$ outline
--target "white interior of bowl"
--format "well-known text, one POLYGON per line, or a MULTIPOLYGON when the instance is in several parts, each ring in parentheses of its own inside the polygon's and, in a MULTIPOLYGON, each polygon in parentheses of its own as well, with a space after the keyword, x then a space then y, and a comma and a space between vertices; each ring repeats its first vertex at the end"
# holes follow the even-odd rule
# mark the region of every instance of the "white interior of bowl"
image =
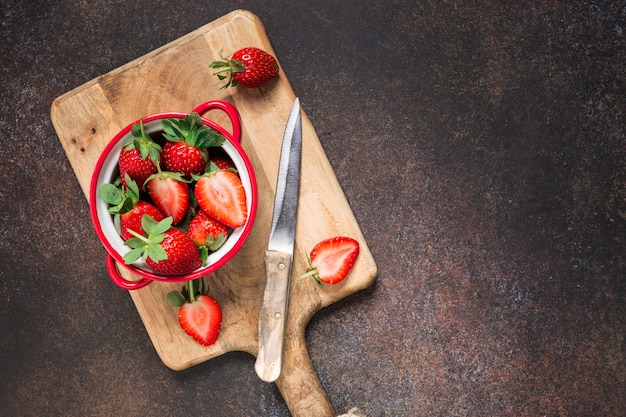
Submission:
MULTIPOLYGON (((122 256, 131 250, 128 246, 124 245, 124 241, 118 233, 115 228, 112 216, 108 211, 108 204, 101 199, 97 197, 96 204, 98 216, 102 231, 106 238, 114 249, 122 256)), ((97 186, 99 191, 103 183, 111 183, 119 175, 118 160, 122 148, 132 140, 132 133, 129 131, 112 147, 103 164, 98 179, 97 186)), ((242 158, 235 147, 226 139, 222 147, 233 161, 241 179, 246 193, 246 202, 248 213, 250 213, 252 192, 250 175, 242 158)), ((231 251, 241 237, 246 224, 238 228, 234 229, 223 246, 218 250, 210 254, 203 268, 207 268, 231 251)), ((147 134, 152 134, 162 130, 160 119, 144 122, 144 127, 147 134)), ((132 264, 141 269, 152 271, 150 267, 140 258, 132 264)), ((252 221, 249 217, 247 222, 252 221)))

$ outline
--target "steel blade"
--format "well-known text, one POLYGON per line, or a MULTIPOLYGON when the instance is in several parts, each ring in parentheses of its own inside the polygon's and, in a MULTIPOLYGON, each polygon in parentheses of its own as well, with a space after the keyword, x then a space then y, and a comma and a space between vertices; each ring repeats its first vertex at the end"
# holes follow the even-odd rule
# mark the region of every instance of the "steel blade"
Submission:
POLYGON ((302 136, 302 127, 299 98, 296 98, 286 125, 282 143, 276 190, 268 250, 273 250, 293 254, 295 235, 300 179, 302 136))

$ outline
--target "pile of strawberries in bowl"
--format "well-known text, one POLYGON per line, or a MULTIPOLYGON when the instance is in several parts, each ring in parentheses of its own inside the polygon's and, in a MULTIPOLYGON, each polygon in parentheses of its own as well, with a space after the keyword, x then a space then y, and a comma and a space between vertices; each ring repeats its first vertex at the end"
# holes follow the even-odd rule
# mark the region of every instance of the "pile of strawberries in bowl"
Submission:
POLYGON ((240 249, 250 232, 255 217, 258 193, 253 168, 245 152, 239 143, 241 132, 238 112, 229 102, 211 101, 202 104, 190 113, 161 113, 141 118, 125 127, 110 141, 98 161, 91 181, 90 196, 91 217, 96 231, 107 252, 107 267, 112 280, 123 289, 138 289, 154 281, 191 281, 215 271, 231 259, 240 249), (231 132, 200 115, 216 108, 227 113, 232 125, 231 132), (139 276, 139 280, 126 279, 119 273, 118 264, 139 276))

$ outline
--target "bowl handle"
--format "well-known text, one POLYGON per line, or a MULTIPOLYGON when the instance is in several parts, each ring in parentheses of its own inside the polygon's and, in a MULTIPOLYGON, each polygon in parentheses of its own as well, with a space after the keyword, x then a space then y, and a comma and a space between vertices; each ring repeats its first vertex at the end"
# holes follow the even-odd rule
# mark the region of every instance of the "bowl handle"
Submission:
POLYGON ((112 281, 121 288, 127 290, 135 290, 143 287, 151 283, 152 281, 146 278, 143 278, 137 281, 132 281, 128 280, 121 276, 118 270, 115 260, 111 255, 107 253, 106 264, 109 275, 112 281))
POLYGON ((230 119, 232 126, 232 132, 228 138, 237 143, 240 143, 241 137, 241 127, 240 123, 239 114, 236 108, 231 104, 227 102, 223 101, 216 100, 214 101, 209 101, 201 104, 192 111, 201 115, 202 115, 208 111, 216 109, 226 112, 230 119))

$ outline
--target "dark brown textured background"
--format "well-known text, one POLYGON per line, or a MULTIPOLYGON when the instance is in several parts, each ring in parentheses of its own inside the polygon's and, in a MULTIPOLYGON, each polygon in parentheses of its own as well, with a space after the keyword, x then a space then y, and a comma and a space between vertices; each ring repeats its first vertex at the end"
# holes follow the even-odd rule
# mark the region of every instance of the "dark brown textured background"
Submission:
POLYGON ((5 416, 288 416, 278 390, 256 378, 251 355, 231 353, 181 372, 170 371, 159 361, 129 296, 107 280, 103 250, 91 226, 87 205, 51 124, 48 110, 55 97, 206 24, 238 7, 250 10, 261 19, 295 93, 300 95, 378 264, 379 275, 374 286, 316 314, 307 331, 307 344, 315 367, 337 413, 357 406, 369 416, 626 416, 626 136, 626 7, 615 1, 540 2, 448 1, 185 1, 1 1, 0 6, 0 220, 0 409, 5 416))

